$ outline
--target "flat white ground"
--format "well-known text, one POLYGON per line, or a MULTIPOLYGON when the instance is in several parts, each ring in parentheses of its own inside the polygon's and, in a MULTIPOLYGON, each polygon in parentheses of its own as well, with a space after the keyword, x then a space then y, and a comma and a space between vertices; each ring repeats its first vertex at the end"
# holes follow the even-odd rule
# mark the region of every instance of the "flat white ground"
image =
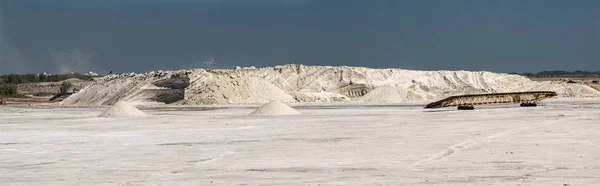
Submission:
POLYGON ((600 182, 600 101, 552 101, 535 108, 521 108, 515 105, 504 108, 485 108, 472 111, 458 111, 453 108, 438 110, 424 110, 419 107, 356 107, 299 109, 304 115, 269 117, 249 117, 250 108, 241 108, 201 111, 148 110, 149 117, 128 119, 97 118, 103 109, 79 108, 43 109, 0 107, 0 185, 479 185, 594 185, 600 182))

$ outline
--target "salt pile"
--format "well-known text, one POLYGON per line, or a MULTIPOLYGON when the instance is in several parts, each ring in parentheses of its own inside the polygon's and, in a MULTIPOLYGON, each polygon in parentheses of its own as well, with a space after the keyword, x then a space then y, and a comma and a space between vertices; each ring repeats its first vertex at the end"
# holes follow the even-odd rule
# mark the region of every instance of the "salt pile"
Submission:
POLYGON ((110 108, 105 111, 97 117, 138 117, 145 116, 146 114, 138 109, 134 106, 131 104, 127 102, 122 101, 117 103, 110 108))
POLYGON ((252 112, 248 115, 260 115, 264 116, 271 115, 296 115, 301 114, 301 113, 282 102, 278 100, 273 100, 263 105, 252 112))
POLYGON ((552 82, 535 82, 524 76, 500 73, 463 71, 426 71, 395 69, 371 69, 362 67, 332 66, 311 66, 291 64, 277 67, 229 69, 216 70, 198 69, 151 72, 143 74, 115 74, 106 76, 62 101, 61 105, 83 106, 111 105, 119 101, 135 102, 137 104, 151 104, 156 103, 192 105, 235 104, 253 104, 264 103, 271 100, 280 100, 284 102, 338 102, 343 101, 380 102, 432 101, 454 95, 484 93, 518 92, 540 90, 557 92, 559 97, 600 97, 600 91, 582 83, 552 82))
POLYGON ((189 87, 187 93, 192 92, 197 94, 187 94, 187 99, 183 102, 190 105, 195 104, 243 104, 264 103, 275 99, 287 102, 293 102, 296 100, 284 91, 264 79, 255 77, 245 77, 223 76, 216 75, 212 77, 207 83, 195 84, 189 87))

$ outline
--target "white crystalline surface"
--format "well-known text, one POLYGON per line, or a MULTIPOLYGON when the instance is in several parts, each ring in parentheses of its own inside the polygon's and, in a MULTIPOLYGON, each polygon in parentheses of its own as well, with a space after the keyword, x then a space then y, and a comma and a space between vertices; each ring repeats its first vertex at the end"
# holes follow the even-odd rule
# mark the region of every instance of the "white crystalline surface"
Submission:
POLYGON ((147 110, 148 117, 136 118, 96 118, 103 110, 81 108, 43 109, 0 107, 0 185, 212 185, 302 185, 565 185, 595 185, 600 182, 600 102, 596 99, 562 99, 550 99, 534 108, 521 108, 516 105, 461 111, 455 109, 425 110, 420 107, 345 107, 339 105, 334 109, 324 107, 299 109, 302 115, 265 117, 245 117, 253 109, 243 108, 203 111, 181 111, 147 110))

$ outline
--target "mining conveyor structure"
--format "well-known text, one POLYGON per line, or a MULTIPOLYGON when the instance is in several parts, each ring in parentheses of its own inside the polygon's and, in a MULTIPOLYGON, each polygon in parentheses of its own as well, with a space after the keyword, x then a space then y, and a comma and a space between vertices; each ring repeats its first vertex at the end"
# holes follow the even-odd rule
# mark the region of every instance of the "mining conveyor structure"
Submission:
POLYGON ((434 102, 428 104, 425 108, 427 109, 449 107, 456 107, 460 110, 473 110, 475 105, 498 104, 514 103, 518 104, 522 107, 535 107, 540 100, 557 96, 557 92, 547 91, 531 91, 529 92, 519 92, 501 93, 481 94, 463 95, 453 96, 434 102))

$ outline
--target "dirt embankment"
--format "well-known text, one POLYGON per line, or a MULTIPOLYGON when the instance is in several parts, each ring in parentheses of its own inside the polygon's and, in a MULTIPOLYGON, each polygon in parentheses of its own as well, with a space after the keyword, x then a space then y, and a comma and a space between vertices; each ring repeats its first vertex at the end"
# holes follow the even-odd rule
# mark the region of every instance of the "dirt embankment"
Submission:
POLYGON ((96 81, 87 81, 73 78, 58 82, 49 82, 35 83, 19 84, 17 88, 17 93, 21 95, 37 97, 51 97, 60 93, 61 93, 61 88, 63 88, 63 83, 67 83, 73 85, 66 91, 73 91, 80 90, 89 85, 93 84, 96 81))

